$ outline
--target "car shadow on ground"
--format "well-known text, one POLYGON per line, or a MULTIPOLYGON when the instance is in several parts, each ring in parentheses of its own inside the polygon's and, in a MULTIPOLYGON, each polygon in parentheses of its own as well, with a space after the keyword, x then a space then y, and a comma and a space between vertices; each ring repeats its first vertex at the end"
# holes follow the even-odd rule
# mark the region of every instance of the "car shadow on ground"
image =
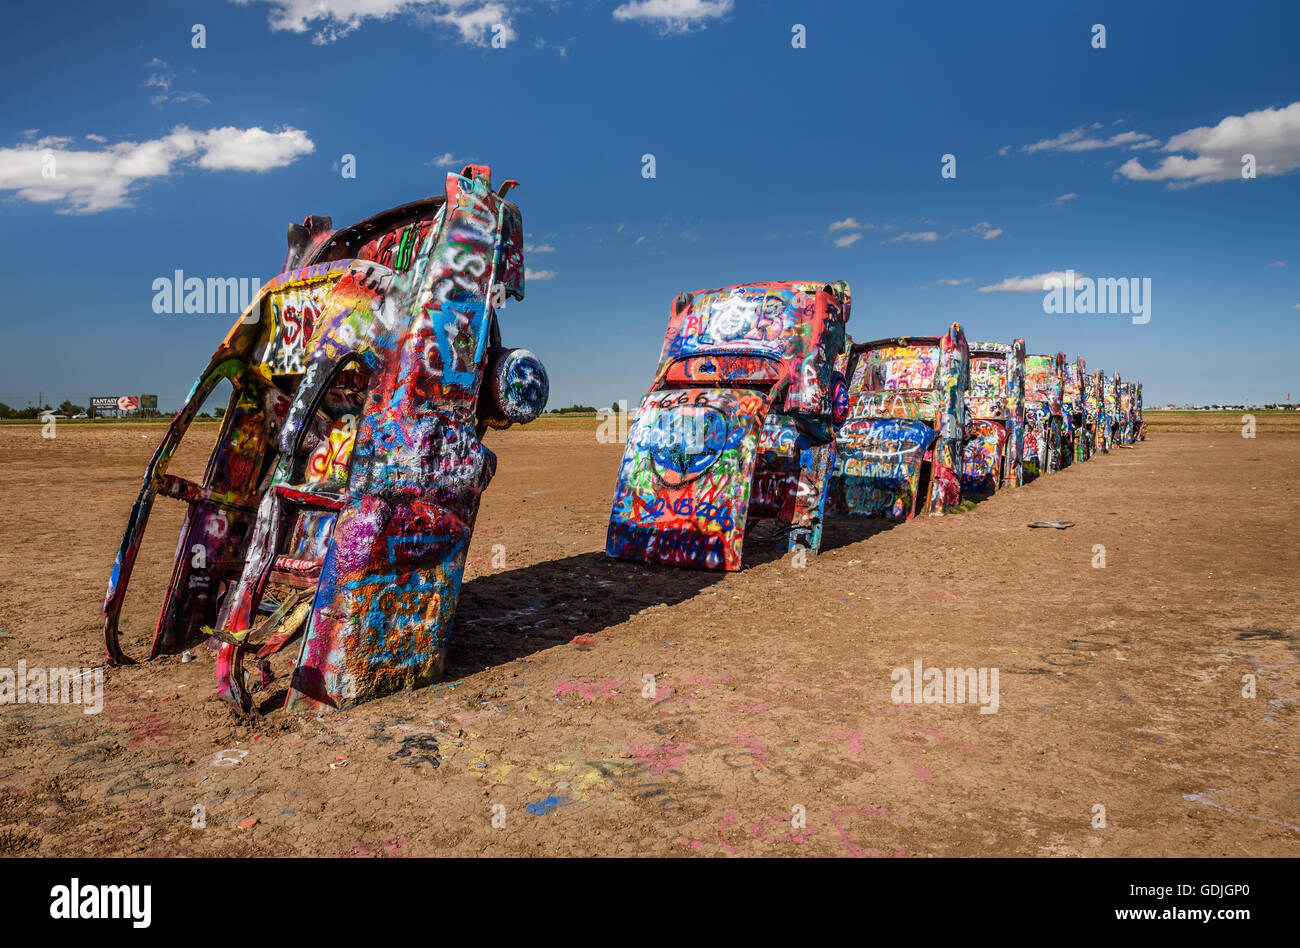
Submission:
POLYGON ((629 563, 611 559, 603 552, 589 552, 475 577, 462 586, 448 655, 445 680, 457 679, 616 626, 642 610, 660 604, 674 605, 727 578, 724 572, 629 563))
POLYGON ((905 524, 905 521, 896 521, 878 517, 868 517, 850 514, 837 514, 829 517, 824 521, 821 551, 825 553, 866 540, 905 524))
MULTIPOLYGON (((475 577, 464 584, 459 599, 444 680, 459 679, 560 644, 608 630, 645 609, 684 601, 736 574, 719 571, 631 563, 612 559, 602 552, 590 552, 475 577)), ((830 518, 824 526, 822 548, 825 553, 874 536, 897 525, 880 519, 846 516, 830 518)), ((780 530, 770 522, 755 524, 745 538, 744 569, 752 569, 782 558, 776 547, 780 530)))

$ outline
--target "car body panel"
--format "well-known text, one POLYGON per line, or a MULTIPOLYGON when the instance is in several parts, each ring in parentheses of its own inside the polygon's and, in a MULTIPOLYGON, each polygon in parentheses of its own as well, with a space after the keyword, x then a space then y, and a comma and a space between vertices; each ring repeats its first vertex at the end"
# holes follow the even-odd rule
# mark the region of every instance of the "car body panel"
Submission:
POLYGON ((1024 394, 1024 339, 1018 339, 1009 344, 977 342, 970 345, 969 389, 966 394, 968 436, 964 447, 961 477, 963 493, 993 493, 1000 487, 1021 485, 1023 478, 1024 394))
POLYGON ((546 403, 546 373, 528 352, 500 349, 496 310, 510 297, 523 298, 522 223, 517 207, 503 198, 513 181, 492 192, 490 168, 473 165, 446 176, 444 194, 391 209, 352 227, 334 232, 329 218, 310 217, 290 229, 284 271, 264 288, 212 359, 151 463, 108 587, 106 637, 111 660, 128 660, 117 645, 116 620, 148 507, 158 493, 191 503, 153 652, 175 651, 211 633, 220 644, 217 693, 240 712, 250 709, 249 681, 240 664, 254 632, 270 634, 259 656, 302 636, 285 707, 300 710, 344 706, 432 682, 440 676, 480 494, 495 472, 496 457, 480 441, 486 429, 532 419, 546 403), (165 476, 165 464, 204 398, 220 378, 230 378, 236 390, 202 486, 165 476), (220 545, 204 546, 206 566, 189 563, 192 541, 212 534, 210 523, 228 524, 220 545), (169 634, 168 615, 188 617, 169 634))
POLYGON ((1125 446, 1133 446, 1139 439, 1140 424, 1139 419, 1140 412, 1138 391, 1139 386, 1131 381, 1120 381, 1117 386, 1117 410, 1119 434, 1118 441, 1125 446))
POLYGON ((1024 450, 1025 474, 1034 476, 1056 470, 1061 464, 1061 449, 1069 435, 1069 427, 1062 408, 1063 388, 1066 360, 1062 352, 1054 356, 1039 354, 1026 355, 1025 367, 1026 431, 1024 450))
POLYGON ((144 481, 132 511, 111 574, 104 606, 106 651, 111 662, 130 662, 119 642, 118 624, 133 567, 155 497, 160 495, 188 502, 171 578, 159 614, 148 658, 186 648, 203 638, 203 629, 215 623, 218 592, 237 578, 243 567, 241 548, 251 526, 263 475, 274 451, 277 433, 288 412, 290 400, 274 379, 301 375, 302 367, 295 354, 302 349, 304 326, 308 331, 322 301, 353 266, 352 260, 296 269, 280 275, 262 287, 210 360, 170 425, 146 470, 144 481), (233 392, 200 485, 188 485, 166 474, 170 460, 208 397, 222 380, 230 381, 233 392))
POLYGON ((688 389, 651 393, 643 399, 632 427, 619 476, 608 539, 610 555, 649 562, 732 570, 739 569, 759 438, 769 408, 762 395, 729 389, 688 389))
POLYGON ((959 476, 966 426, 965 394, 968 387, 969 351, 961 325, 954 323, 942 337, 900 337, 852 346, 846 364, 849 380, 849 414, 836 439, 836 456, 831 467, 830 508, 838 512, 907 520, 921 510, 939 516, 960 502, 961 492, 959 476), (924 464, 930 462, 929 485, 923 485, 924 464))
POLYGON ((1102 377, 1102 414, 1104 418, 1104 444, 1103 451, 1108 451, 1118 443, 1119 432, 1118 417, 1118 385, 1120 380, 1118 374, 1102 377))
POLYGON ((467 550, 482 493, 495 473, 496 457, 480 440, 479 401, 487 354, 494 334, 495 287, 522 294, 522 234, 517 209, 492 190, 489 170, 474 168, 466 175, 447 175, 445 211, 405 284, 398 284, 397 326, 373 335, 370 352, 375 374, 359 419, 345 503, 335 525, 286 704, 290 709, 339 706, 430 683, 441 677, 467 550))
POLYGON ((1062 401, 1063 412, 1069 422, 1070 433, 1068 450, 1075 461, 1086 461, 1091 457, 1093 433, 1088 406, 1090 390, 1085 360, 1078 356, 1075 361, 1068 363, 1065 372, 1062 401))
POLYGON ((747 523, 767 517, 787 526, 780 543, 783 550, 818 550, 837 402, 844 408, 844 383, 835 370, 852 301, 846 283, 776 282, 747 284, 680 295, 673 304, 656 375, 632 425, 618 477, 607 538, 607 554, 621 559, 714 569, 739 570, 747 523))
POLYGON ((1143 405, 1143 387, 1141 381, 1134 383, 1134 407, 1133 405, 1135 428, 1135 441, 1144 441, 1145 437, 1146 425, 1144 420, 1143 405))
POLYGON ((1087 375, 1087 396, 1085 404, 1085 412, 1091 438, 1090 456, 1095 456, 1108 450, 1107 430, 1108 422, 1104 408, 1105 375, 1100 369, 1087 375))

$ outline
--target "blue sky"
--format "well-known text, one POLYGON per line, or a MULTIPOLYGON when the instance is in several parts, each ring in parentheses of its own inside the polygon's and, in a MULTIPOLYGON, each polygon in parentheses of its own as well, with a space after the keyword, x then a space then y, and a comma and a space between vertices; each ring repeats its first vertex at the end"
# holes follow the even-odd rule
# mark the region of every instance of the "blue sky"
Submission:
POLYGON ((127 14, 109 3, 20 4, 9 11, 0 133, 0 245, 11 290, 4 317, 9 355, 0 400, 21 408, 37 395, 84 404, 91 394, 158 393, 163 408, 175 408, 234 318, 154 314, 152 280, 173 274, 271 278, 283 257, 286 223, 319 212, 343 226, 390 206, 440 191, 446 169, 472 159, 492 165, 496 179, 514 178, 527 233, 527 297, 502 311, 504 343, 534 350, 550 370, 553 406, 638 399, 649 382, 676 292, 767 279, 849 280, 855 299, 849 330, 856 339, 939 332, 958 319, 971 339, 1027 338, 1029 351, 1083 354, 1090 366, 1144 380, 1147 404, 1300 399, 1300 230, 1300 73, 1294 54, 1300 9, 1294 2, 1150 4, 1118 3, 842 3, 771 0, 266 0, 138 1, 127 14), (1126 316, 1044 314, 1040 275, 1069 269, 1085 276, 1150 278, 1151 322, 1137 326, 1126 316), (1241 178, 1240 154, 1256 155, 1257 177, 1241 178), (54 180, 33 171, 49 152, 57 159, 54 180), (339 174, 343 154, 356 155, 356 179, 339 174), (942 155, 956 156, 956 178, 941 177, 942 155), (205 26, 206 48, 192 48, 192 25, 205 26), (793 25, 806 27, 806 48, 792 48, 793 25), (1105 25, 1106 48, 1093 48, 1093 24, 1105 25), (654 154, 656 178, 641 176, 645 153, 654 154), (338 15, 309 18, 322 5, 338 15))

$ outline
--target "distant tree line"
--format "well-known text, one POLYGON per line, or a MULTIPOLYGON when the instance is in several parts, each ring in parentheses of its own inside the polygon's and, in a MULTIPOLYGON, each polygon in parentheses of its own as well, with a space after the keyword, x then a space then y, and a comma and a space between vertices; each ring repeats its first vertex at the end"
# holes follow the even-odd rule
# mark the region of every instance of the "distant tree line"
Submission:
POLYGON ((18 409, 13 408, 0 401, 0 419, 36 419, 43 413, 56 411, 70 416, 85 412, 85 407, 73 403, 69 400, 64 400, 56 410, 48 404, 40 407, 34 406, 18 409))
POLYGON ((551 408, 548 413, 553 414, 578 413, 595 413, 599 411, 609 411, 618 412, 627 410, 626 404, 617 399, 613 401, 608 409, 599 409, 593 406, 577 405, 572 405, 566 408, 551 408))

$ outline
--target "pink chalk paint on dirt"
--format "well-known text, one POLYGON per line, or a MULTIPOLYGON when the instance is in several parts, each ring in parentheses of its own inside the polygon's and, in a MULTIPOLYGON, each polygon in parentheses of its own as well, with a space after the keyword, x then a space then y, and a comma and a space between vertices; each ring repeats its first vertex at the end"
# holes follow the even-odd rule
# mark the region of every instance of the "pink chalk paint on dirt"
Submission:
POLYGON ((915 746, 928 746, 928 738, 938 742, 948 738, 944 733, 917 725, 900 722, 898 726, 897 732, 906 742, 915 746), (910 740, 910 738, 921 738, 922 740, 910 740))
POLYGON ((725 842, 722 838, 722 832, 738 820, 735 813, 728 811, 724 814, 723 821, 715 828, 712 836, 708 839, 682 841, 684 845, 688 845, 692 850, 697 850, 707 843, 713 843, 720 846, 731 854, 740 853, 740 848, 725 842))
POLYGON ((734 743, 748 752, 753 760, 753 770, 760 770, 767 761, 767 753, 762 749, 762 745, 758 738, 739 736, 735 738, 734 743))
POLYGON ((638 763, 655 775, 662 775, 677 769, 690 754, 690 745, 666 744, 650 748, 629 743, 628 748, 638 763))
POLYGON ((869 761, 864 749, 866 740, 864 732, 848 730, 822 735, 812 739, 819 742, 844 742, 848 755, 854 759, 859 760, 869 761))
POLYGON ((844 815, 853 814, 876 817, 883 817, 896 823, 901 822, 899 818, 885 810, 866 808, 848 808, 831 812, 830 820, 837 830, 846 849, 853 858, 881 858, 885 857, 906 858, 909 854, 900 850, 894 850, 888 853, 876 850, 867 850, 861 849, 853 843, 842 823, 841 819, 844 815))
POLYGON ((997 758, 990 752, 968 745, 960 744, 962 745, 958 745, 959 749, 971 752, 980 755, 989 760, 996 760, 997 758))

